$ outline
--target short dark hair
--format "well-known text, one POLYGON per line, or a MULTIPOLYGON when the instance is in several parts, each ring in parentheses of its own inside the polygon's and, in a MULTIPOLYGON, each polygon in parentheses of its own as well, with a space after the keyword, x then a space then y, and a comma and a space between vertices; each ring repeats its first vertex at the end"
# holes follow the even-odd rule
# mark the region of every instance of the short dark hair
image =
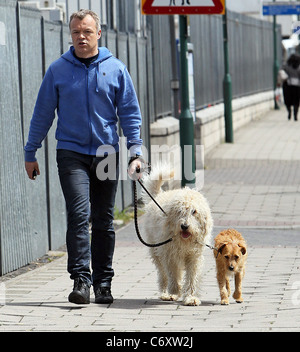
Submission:
POLYGON ((89 15, 95 20, 96 26, 97 31, 101 30, 101 26, 99 16, 94 12, 90 10, 86 9, 80 9, 79 11, 75 12, 70 16, 69 27, 70 29, 71 21, 75 18, 82 20, 88 15, 89 15))

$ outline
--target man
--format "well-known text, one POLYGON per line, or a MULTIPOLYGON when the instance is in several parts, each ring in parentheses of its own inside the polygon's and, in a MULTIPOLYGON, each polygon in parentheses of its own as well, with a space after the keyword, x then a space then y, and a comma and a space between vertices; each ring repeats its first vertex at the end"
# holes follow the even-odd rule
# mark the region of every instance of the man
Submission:
POLYGON ((87 10, 82 10, 71 15, 69 24, 73 45, 68 52, 52 63, 46 73, 39 91, 30 126, 28 141, 25 147, 25 167, 29 178, 33 179, 41 173, 35 155, 51 126, 57 109, 58 120, 56 133, 57 145, 57 162, 60 181, 66 203, 68 218, 68 224, 66 241, 68 254, 68 270, 75 286, 69 296, 69 302, 80 304, 90 303, 90 287, 93 283, 96 303, 112 303, 111 282, 114 272, 112 266, 115 238, 113 223, 113 214, 118 178, 118 152, 117 115, 127 141, 127 145, 132 157, 128 172, 131 176, 141 164, 140 160, 142 140, 140 138, 141 114, 133 84, 125 65, 117 59, 104 47, 98 48, 98 40, 101 35, 100 20, 94 12, 87 10), (104 180, 96 171, 100 164, 105 165, 104 172, 109 168, 115 171, 113 176, 110 171, 110 177, 104 180), (92 237, 90 246, 89 225, 89 218, 92 223, 92 237), (91 276, 90 270, 90 255, 93 271, 91 276))

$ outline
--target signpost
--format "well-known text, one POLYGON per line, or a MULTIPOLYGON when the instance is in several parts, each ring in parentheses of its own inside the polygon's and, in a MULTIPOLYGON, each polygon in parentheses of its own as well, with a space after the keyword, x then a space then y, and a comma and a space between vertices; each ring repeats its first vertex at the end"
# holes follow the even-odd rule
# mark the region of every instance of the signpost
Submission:
POLYGON ((226 143, 233 143, 234 140, 233 135, 232 111, 232 82, 230 73, 229 68, 229 62, 228 41, 227 18, 227 12, 223 16, 223 38, 224 60, 224 73, 223 86, 224 108, 225 130, 225 139, 226 143))
POLYGON ((225 0, 143 0, 142 5, 142 13, 148 15, 170 15, 179 14, 180 40, 180 60, 181 82, 181 103, 180 126, 180 140, 182 155, 182 186, 189 186, 193 187, 195 184, 195 158, 194 135, 194 124, 193 117, 190 110, 189 97, 188 63, 188 44, 188 19, 187 15, 194 14, 225 14, 225 0), (189 156, 184 154, 184 150, 191 150, 191 155, 189 156), (193 179, 187 179, 186 174, 193 175, 193 179), (192 147, 189 149, 188 146, 192 147))

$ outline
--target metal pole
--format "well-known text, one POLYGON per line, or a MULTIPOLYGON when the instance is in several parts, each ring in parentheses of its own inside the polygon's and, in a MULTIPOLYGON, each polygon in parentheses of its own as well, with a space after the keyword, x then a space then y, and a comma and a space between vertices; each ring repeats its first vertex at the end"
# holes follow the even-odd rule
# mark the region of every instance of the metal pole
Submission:
MULTIPOLYGON (((274 56, 273 73, 273 77, 274 97, 274 108, 275 110, 279 110, 280 108, 277 102, 276 97, 277 79, 279 69, 279 65, 277 55, 277 28, 276 17, 274 14, 273 19, 273 42, 274 56)), ((277 0, 273 0, 274 3, 277 0)))
POLYGON ((190 111, 189 104, 189 92, 188 69, 188 52, 187 48, 188 36, 188 18, 184 15, 179 15, 180 35, 180 54, 181 84, 181 103, 180 126, 180 140, 182 155, 182 186, 189 186, 193 187, 195 183, 195 158, 194 135, 194 126, 193 117, 190 111))
POLYGON ((179 88, 180 90, 179 78, 177 61, 176 54, 176 38, 175 29, 174 16, 169 16, 170 38, 171 51, 172 59, 172 73, 171 88, 173 93, 172 97, 173 99, 172 103, 173 109, 173 116, 178 119, 179 119, 179 104, 180 96, 179 88))
POLYGON ((228 42, 227 19, 227 11, 225 7, 225 13, 226 14, 222 15, 223 23, 224 57, 224 65, 225 73, 223 83, 224 106, 225 128, 225 141, 228 143, 233 143, 233 135, 232 112, 232 83, 230 74, 229 69, 229 63, 228 42))

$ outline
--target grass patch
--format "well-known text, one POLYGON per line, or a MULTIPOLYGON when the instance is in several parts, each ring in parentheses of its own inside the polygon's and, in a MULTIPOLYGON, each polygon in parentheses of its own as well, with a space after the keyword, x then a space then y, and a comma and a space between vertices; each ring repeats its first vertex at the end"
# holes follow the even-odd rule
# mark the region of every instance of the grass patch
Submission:
MULTIPOLYGON (((134 208, 131 206, 126 208, 122 211, 115 207, 114 214, 114 219, 117 220, 123 221, 123 225, 125 225, 129 222, 134 219, 134 208)), ((142 209, 138 209, 138 216, 141 216, 143 213, 144 215, 144 210, 142 209)))

